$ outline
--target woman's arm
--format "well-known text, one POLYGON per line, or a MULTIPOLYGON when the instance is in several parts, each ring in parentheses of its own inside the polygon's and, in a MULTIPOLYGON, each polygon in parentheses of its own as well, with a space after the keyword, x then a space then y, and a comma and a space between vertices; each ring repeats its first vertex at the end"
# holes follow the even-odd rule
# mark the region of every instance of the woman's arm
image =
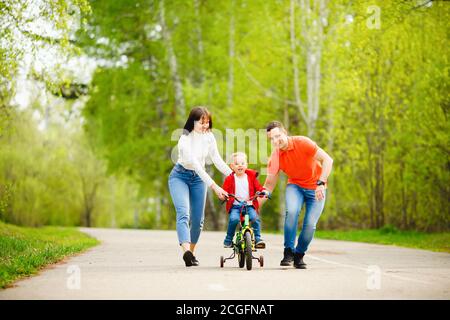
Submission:
POLYGON ((183 159, 192 164, 194 170, 206 184, 207 186, 212 188, 220 200, 224 200, 227 196, 227 192, 217 185, 214 181, 208 174, 191 151, 192 147, 188 138, 188 137, 183 135, 180 138, 178 145, 179 151, 181 154, 183 159))
POLYGON ((178 147, 184 161, 186 161, 192 165, 194 170, 206 184, 208 187, 212 187, 215 184, 212 178, 208 174, 202 166, 197 159, 192 153, 192 148, 190 140, 186 135, 182 135, 179 140, 178 147))
POLYGON ((218 151, 217 143, 215 138, 213 134, 209 132, 210 136, 210 146, 209 155, 212 161, 218 170, 220 171, 226 176, 230 175, 232 172, 231 168, 224 162, 218 151))

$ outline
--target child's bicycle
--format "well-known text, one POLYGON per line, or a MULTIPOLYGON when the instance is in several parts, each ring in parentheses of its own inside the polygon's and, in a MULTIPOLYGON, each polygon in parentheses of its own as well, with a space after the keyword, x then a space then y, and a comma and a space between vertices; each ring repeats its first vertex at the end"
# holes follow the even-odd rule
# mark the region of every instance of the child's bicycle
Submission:
MULTIPOLYGON (((255 246, 255 241, 253 228, 251 227, 249 219, 249 215, 247 209, 247 201, 254 201, 258 197, 264 197, 267 195, 262 192, 256 192, 254 196, 247 200, 241 201, 237 199, 235 195, 229 193, 228 197, 234 198, 239 202, 240 208, 240 217, 241 217, 239 225, 238 230, 235 235, 235 239, 232 244, 233 246, 233 252, 228 258, 220 257, 220 267, 224 268, 224 264, 226 260, 234 259, 237 254, 238 258, 239 267, 243 268, 246 263, 247 270, 252 270, 252 259, 258 260, 261 268, 264 264, 264 259, 262 255, 258 258, 253 256, 252 252, 256 251, 255 246)), ((268 197, 270 200, 270 194, 268 197)))

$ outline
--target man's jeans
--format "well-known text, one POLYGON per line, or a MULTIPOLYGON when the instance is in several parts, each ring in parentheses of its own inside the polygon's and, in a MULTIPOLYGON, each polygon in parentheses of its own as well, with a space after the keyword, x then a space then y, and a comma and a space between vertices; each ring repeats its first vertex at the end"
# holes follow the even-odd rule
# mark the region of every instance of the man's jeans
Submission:
POLYGON ((176 164, 170 173, 168 183, 170 192, 176 211, 176 227, 179 243, 190 243, 197 244, 203 226, 204 216, 204 211, 206 199, 206 185, 201 179, 195 171, 186 169, 181 164, 176 164), (189 226, 189 221, 191 225, 189 226))
MULTIPOLYGON (((230 210, 229 216, 229 220, 226 237, 223 244, 231 244, 237 226, 240 220, 240 216, 241 206, 237 205, 233 205, 233 206, 230 210)), ((252 225, 255 237, 255 241, 257 242, 261 239, 260 228, 260 219, 258 214, 253 206, 247 206, 248 213, 249 215, 249 219, 252 225)))
MULTIPOLYGON (((317 223, 325 205, 325 198, 320 201, 316 200, 315 195, 315 190, 307 189, 301 187, 295 184, 288 184, 286 188, 286 212, 284 230, 284 248, 290 248, 295 252, 304 254, 307 250, 309 245, 313 238, 317 223), (294 248, 298 222, 300 212, 304 203, 306 204, 306 212, 304 217, 302 230, 299 236, 297 245, 295 249, 294 248)), ((324 195, 326 195, 326 191, 324 191, 324 195)))

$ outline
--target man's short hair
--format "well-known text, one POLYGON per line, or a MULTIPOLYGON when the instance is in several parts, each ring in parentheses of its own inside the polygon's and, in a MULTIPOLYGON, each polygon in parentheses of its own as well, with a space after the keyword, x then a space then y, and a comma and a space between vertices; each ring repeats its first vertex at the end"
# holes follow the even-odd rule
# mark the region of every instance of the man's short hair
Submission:
POLYGON ((286 130, 283 124, 279 121, 272 121, 268 123, 266 127, 266 132, 269 133, 272 129, 277 128, 279 128, 281 130, 287 131, 286 130))

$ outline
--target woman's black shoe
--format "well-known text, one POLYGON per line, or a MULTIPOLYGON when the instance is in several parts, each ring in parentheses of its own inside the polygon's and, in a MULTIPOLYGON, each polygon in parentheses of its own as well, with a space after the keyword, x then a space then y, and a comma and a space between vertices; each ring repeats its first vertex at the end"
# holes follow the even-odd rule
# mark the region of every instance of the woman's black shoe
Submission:
POLYGON ((192 266, 198 266, 199 265, 199 261, 197 260, 195 256, 193 256, 192 261, 192 266))
POLYGON ((183 255, 183 259, 185 263, 186 267, 194 266, 193 265, 193 259, 194 257, 191 251, 186 251, 183 255))

